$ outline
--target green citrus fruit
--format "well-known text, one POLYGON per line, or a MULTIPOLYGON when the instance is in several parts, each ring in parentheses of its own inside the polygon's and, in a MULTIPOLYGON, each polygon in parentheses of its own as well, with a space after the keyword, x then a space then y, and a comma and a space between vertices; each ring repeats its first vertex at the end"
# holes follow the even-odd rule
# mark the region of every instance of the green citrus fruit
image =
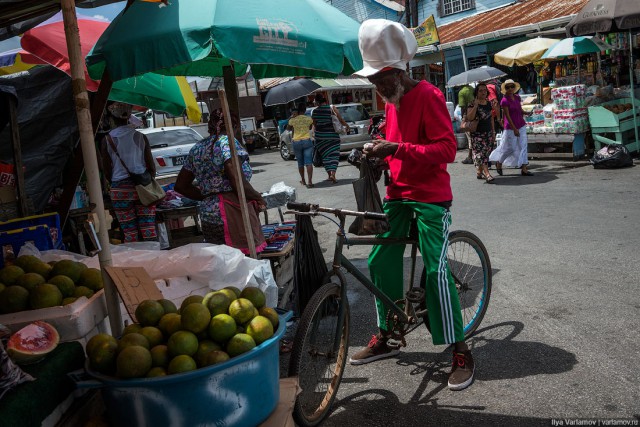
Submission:
POLYGON ((251 319, 254 315, 254 306, 248 299, 240 298, 233 301, 232 302, 229 307, 229 315, 233 317, 237 324, 241 324, 245 323, 251 319))
POLYGON ((258 345, 272 337, 274 333, 273 326, 271 322, 268 318, 261 316, 256 316, 251 320, 246 329, 246 334, 252 337, 258 345))
POLYGON ((87 298, 90 298, 94 295, 94 291, 85 286, 77 286, 74 290, 72 297, 73 296, 79 298, 83 296, 87 298))
POLYGON ((24 270, 16 265, 11 265, 3 268, 0 272, 0 282, 1 282, 8 286, 12 286, 16 284, 18 278, 26 273, 24 270))
POLYGON ((225 295, 232 301, 236 300, 238 297, 236 293, 231 289, 227 288, 224 288, 216 292, 219 292, 225 295))
POLYGON ((241 291, 239 288, 231 286, 227 286, 229 287, 222 288, 225 289, 231 290, 235 293, 236 297, 236 298, 240 297, 241 291))
POLYGON ((206 339, 200 341, 199 344, 198 349, 194 357, 199 367, 205 366, 204 364, 205 360, 205 356, 210 352, 216 350, 221 350, 222 348, 220 345, 210 340, 206 339))
POLYGON ((106 342, 114 343, 117 348, 117 340, 112 336, 108 334, 104 333, 99 333, 90 338, 85 347, 86 355, 90 357, 95 347, 106 342))
POLYGON ((165 314, 170 313, 178 313, 178 312, 177 308, 173 302, 167 299, 161 299, 157 301, 163 306, 163 307, 165 314))
POLYGON ((144 347, 135 345, 124 348, 119 353, 116 360, 116 375, 120 378, 138 378, 146 376, 152 365, 152 361, 150 353, 148 349, 144 347))
POLYGON ((245 287, 242 291, 239 298, 244 298, 249 300, 258 309, 264 306, 266 302, 266 298, 264 293, 260 289, 256 287, 245 287))
POLYGON ((194 333, 187 331, 177 331, 168 338, 167 345, 171 356, 185 355, 192 356, 197 352, 198 346, 198 339, 194 333))
POLYGON ((174 333, 182 329, 181 322, 181 315, 176 313, 168 313, 163 316, 158 323, 157 327, 163 332, 164 336, 168 338, 174 333))
POLYGON ((80 275, 79 284, 87 287, 95 292, 96 292, 103 288, 102 274, 100 270, 95 268, 87 268, 83 269, 80 275))
POLYGON ((37 286, 30 293, 29 298, 29 302, 32 309, 38 309, 58 306, 62 305, 63 296, 59 289, 54 285, 45 283, 37 286))
POLYGON ((74 303, 78 298, 74 297, 65 297, 67 298, 63 298, 62 304, 63 306, 74 303))
POLYGON ((56 285, 62 293, 64 297, 73 297, 76 287, 74 283, 69 277, 61 275, 53 277, 49 279, 49 283, 56 285))
POLYGON ((267 307, 262 307, 257 311, 259 311, 259 315, 263 316, 269 319, 271 322, 273 326, 274 331, 277 330, 279 323, 279 317, 277 313, 273 308, 267 307))
POLYGON ((226 346, 226 351, 230 357, 234 357, 249 351, 254 348, 256 344, 252 337, 247 334, 240 333, 233 336, 228 342, 226 346))
POLYGON ((123 329, 122 336, 124 336, 130 333, 138 333, 142 330, 142 326, 137 323, 133 323, 128 325, 123 329))
POLYGON ((236 323, 234 319, 230 316, 226 314, 219 314, 212 318, 208 330, 210 338, 218 343, 223 344, 233 336, 236 332, 236 323))
POLYGON ((203 367, 212 365, 224 362, 230 359, 230 356, 225 352, 221 350, 213 350, 206 354, 204 360, 203 367))
POLYGON ((120 352, 124 349, 131 346, 139 346, 150 349, 149 342, 146 337, 139 333, 132 332, 126 335, 122 336, 118 343, 118 351, 120 352))
POLYGON ((190 331, 197 334, 205 330, 211 321, 211 316, 207 307, 200 303, 193 303, 185 307, 181 312, 181 321, 182 329, 190 331))
POLYGON ((135 311, 135 316, 138 322, 143 326, 156 326, 164 314, 164 310, 162 306, 158 301, 150 300, 143 300, 137 307, 135 311))
POLYGON ((228 309, 231 303, 231 299, 224 293, 218 292, 214 292, 207 301, 206 305, 210 312, 212 317, 221 314, 228 314, 228 309))
POLYGON ((157 366, 150 369, 146 376, 148 378, 160 377, 168 375, 164 367, 157 367, 157 366))
POLYGON ((183 300, 182 304, 181 302, 180 313, 187 306, 193 303, 202 303, 204 297, 199 295, 191 295, 183 300))
POLYGON ((29 291, 22 287, 18 286, 7 286, 0 294, 0 313, 12 313, 26 310, 29 306, 29 291))
POLYGON ((152 367, 160 367, 167 368, 170 358, 167 345, 157 345, 151 348, 150 352, 152 359, 152 367))
POLYGON ((167 370, 168 374, 176 374, 195 370, 197 367, 196 363, 193 358, 187 355, 178 355, 172 359, 169 363, 167 370))
POLYGON ((16 285, 21 286, 28 290, 28 291, 32 291, 37 286, 46 283, 46 280, 40 275, 36 273, 26 273, 20 276, 16 281, 16 285))
MULTIPOLYGON (((114 373, 116 365, 116 359, 118 351, 118 343, 115 338, 107 335, 107 337, 98 338, 90 347, 91 339, 87 346, 88 357, 91 368, 101 373, 111 375, 114 373)), ((107 334, 99 334, 103 336, 107 334)))
POLYGON ((164 339, 162 331, 156 327, 150 326, 144 326, 139 333, 145 337, 149 342, 149 348, 152 348, 162 343, 164 339))

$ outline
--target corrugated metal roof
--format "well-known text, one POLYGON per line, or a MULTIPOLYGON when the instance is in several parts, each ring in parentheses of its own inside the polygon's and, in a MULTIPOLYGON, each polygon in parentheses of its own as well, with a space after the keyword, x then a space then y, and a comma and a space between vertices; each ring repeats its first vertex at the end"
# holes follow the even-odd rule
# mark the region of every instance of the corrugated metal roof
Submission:
POLYGON ((467 38, 510 28, 538 23, 575 14, 586 4, 588 0, 523 0, 503 7, 491 10, 438 27, 438 32, 441 44, 453 42, 467 38))
POLYGON ((270 89, 271 88, 280 84, 285 83, 293 79, 293 77, 280 77, 276 78, 269 78, 259 79, 259 83, 260 89, 261 91, 270 89))

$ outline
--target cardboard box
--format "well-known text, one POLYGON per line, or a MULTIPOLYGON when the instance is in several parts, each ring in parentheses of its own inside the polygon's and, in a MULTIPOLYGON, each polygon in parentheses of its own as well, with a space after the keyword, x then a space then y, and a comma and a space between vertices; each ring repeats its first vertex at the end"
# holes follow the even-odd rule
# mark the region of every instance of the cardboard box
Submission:
POLYGON ((259 427, 295 427, 295 423, 292 417, 292 414, 296 398, 301 390, 298 384, 298 377, 291 377, 289 378, 283 378, 279 380, 280 390, 280 398, 275 410, 259 427))
POLYGON ((61 342, 74 341, 81 341, 82 344, 86 344, 86 340, 101 332, 109 333, 110 329, 107 317, 107 310, 104 291, 100 290, 90 298, 82 297, 71 304, 35 310, 28 310, 15 313, 0 315, 0 323, 8 327, 14 332, 35 321, 42 320, 54 326, 59 333, 61 342))

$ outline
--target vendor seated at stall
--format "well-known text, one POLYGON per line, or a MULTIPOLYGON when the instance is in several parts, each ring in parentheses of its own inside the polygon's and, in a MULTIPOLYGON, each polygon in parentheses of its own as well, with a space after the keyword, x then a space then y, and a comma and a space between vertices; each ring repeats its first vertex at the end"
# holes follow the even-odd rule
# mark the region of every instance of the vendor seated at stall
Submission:
MULTIPOLYGON (((239 207, 236 169, 233 166, 230 147, 222 111, 218 109, 211 113, 208 124, 209 137, 203 139, 192 147, 178 176, 175 185, 175 191, 189 198, 199 201, 199 210, 205 241, 212 244, 227 244, 248 253, 248 246, 242 218, 239 207)), ((262 251, 266 245, 258 217, 257 212, 265 209, 266 205, 260 193, 253 188, 249 182, 252 176, 252 171, 247 150, 235 139, 235 148, 241 164, 243 184, 246 198, 249 205, 249 213, 256 252, 262 251)), ((232 115, 233 127, 237 129, 239 122, 238 118, 232 115)))

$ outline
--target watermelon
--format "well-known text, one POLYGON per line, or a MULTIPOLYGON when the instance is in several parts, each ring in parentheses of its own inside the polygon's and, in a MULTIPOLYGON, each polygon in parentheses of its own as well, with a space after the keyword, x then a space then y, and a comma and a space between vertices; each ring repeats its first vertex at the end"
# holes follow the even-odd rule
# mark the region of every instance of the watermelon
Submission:
POLYGON ((7 345, 7 351, 10 357, 17 363, 22 365, 35 363, 40 361, 48 354, 55 349, 59 342, 59 335, 56 329, 51 325, 42 321, 37 321, 26 326, 11 336, 7 345))

